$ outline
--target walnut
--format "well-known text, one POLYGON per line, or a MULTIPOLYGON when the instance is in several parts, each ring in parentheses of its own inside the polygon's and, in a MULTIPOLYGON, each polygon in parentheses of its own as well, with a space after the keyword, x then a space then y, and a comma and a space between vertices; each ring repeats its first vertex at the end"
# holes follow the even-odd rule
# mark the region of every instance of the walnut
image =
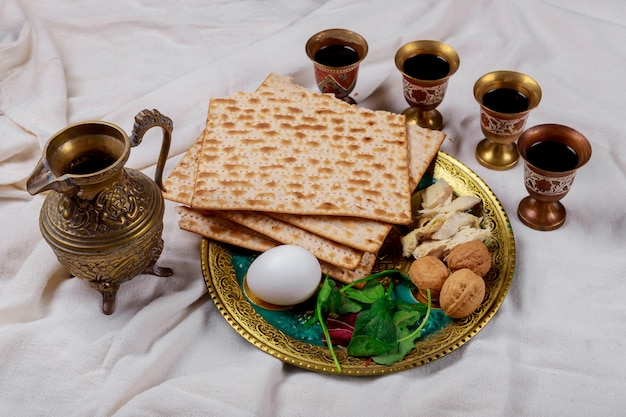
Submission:
POLYGON ((455 271, 464 268, 468 268, 481 277, 483 277, 487 274, 491 267, 492 260, 488 249, 485 244, 479 241, 470 241, 455 247, 448 255, 445 260, 451 271, 455 271))
POLYGON ((481 304, 485 295, 485 284, 483 278, 473 272, 469 269, 465 268, 453 272, 446 280, 443 285, 440 293, 439 302, 441 307, 448 316, 452 318, 463 318, 468 316, 474 312, 481 304))
POLYGON ((409 273, 411 281, 415 284, 419 292, 423 297, 427 297, 427 290, 430 289, 432 300, 438 300, 440 292, 445 280, 447 279, 450 274, 447 266, 438 258, 434 256, 425 256, 413 261, 410 267, 409 273))

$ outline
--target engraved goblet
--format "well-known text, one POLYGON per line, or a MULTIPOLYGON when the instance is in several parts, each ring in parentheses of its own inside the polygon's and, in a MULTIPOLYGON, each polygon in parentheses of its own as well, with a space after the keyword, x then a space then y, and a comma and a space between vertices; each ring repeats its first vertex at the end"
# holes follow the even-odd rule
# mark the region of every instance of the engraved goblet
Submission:
POLYGON ((442 42, 431 40, 420 40, 410 42, 404 45, 395 54, 395 64, 403 77, 403 90, 405 99, 410 107, 403 111, 407 124, 417 124, 422 127, 437 130, 441 130, 443 126, 443 118, 440 112, 436 109, 444 99, 449 79, 457 70, 460 64, 459 56, 453 48, 442 42))
POLYGON ((543 124, 531 128, 525 131, 520 137, 517 144, 519 153, 524 161, 524 182, 529 195, 520 201, 518 208, 518 216, 524 224, 536 230, 547 231, 557 229, 566 221, 566 209, 560 201, 570 190, 577 170, 587 163, 591 156, 592 151, 589 141, 579 132, 569 127, 557 124, 543 124))
POLYGON ((524 130, 530 111, 537 107, 541 100, 542 92, 538 83, 527 75, 513 71, 494 71, 484 75, 477 80, 473 90, 475 99, 480 105, 481 130, 486 137, 477 144, 475 155, 479 163, 488 168, 496 170, 506 170, 515 166, 520 158, 515 142, 524 130))
POLYGON ((305 47, 307 55, 313 63, 316 82, 319 89, 322 93, 332 93, 338 98, 352 104, 357 103, 350 95, 356 84, 360 64, 368 53, 368 45, 365 39, 357 33, 346 29, 328 29, 317 33, 308 40, 305 47))

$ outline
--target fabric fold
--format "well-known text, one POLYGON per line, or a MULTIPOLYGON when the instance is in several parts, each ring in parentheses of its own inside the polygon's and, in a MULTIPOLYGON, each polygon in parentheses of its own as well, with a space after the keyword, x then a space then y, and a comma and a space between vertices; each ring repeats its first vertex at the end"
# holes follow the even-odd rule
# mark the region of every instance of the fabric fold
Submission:
MULTIPOLYGON (((25 16, 20 7, 12 0, 7 0, 2 3, 2 12, 0 16, 0 72, 0 185, 18 184, 21 189, 23 180, 27 177, 39 158, 42 147, 50 136, 66 124, 66 86, 62 62, 51 39, 41 24, 25 16)), ((5 194, 0 188, 0 198, 5 194)))

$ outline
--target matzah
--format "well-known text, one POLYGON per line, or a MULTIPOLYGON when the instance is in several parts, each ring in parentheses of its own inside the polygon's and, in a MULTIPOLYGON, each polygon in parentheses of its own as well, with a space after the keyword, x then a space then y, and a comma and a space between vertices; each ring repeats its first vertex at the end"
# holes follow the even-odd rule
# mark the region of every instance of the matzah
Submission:
POLYGON ((363 252, 322 237, 286 223, 260 212, 232 210, 222 210, 220 211, 211 211, 210 213, 224 218, 249 228, 281 243, 298 245, 308 250, 319 259, 340 267, 350 269, 356 268, 359 264, 363 255, 363 252))
POLYGON ((352 270, 351 269, 341 268, 334 265, 323 262, 321 262, 322 272, 337 280, 347 284, 349 284, 357 280, 371 275, 377 260, 377 255, 373 253, 365 252, 357 268, 352 270))
MULTIPOLYGON (((392 226, 387 223, 353 217, 325 216, 312 216, 293 214, 271 214, 275 217, 285 222, 299 227, 308 231, 362 251, 377 252, 392 226)), ((421 128, 416 125, 407 125, 407 133, 410 158, 409 168, 411 189, 415 188, 437 152, 445 136, 442 132, 421 128)), ((165 184, 167 191, 163 196, 167 199, 187 205, 191 204, 196 173, 197 161, 202 145, 203 136, 199 136, 166 180, 165 184)))
POLYGON ((164 183, 165 192, 163 192, 163 197, 171 201, 177 202, 185 205, 190 206, 192 201, 193 193, 197 171, 198 159, 202 148, 203 134, 194 142, 166 179, 164 183))
POLYGON ((334 94, 328 93, 326 94, 311 90, 299 85, 293 83, 292 77, 273 73, 268 75, 260 86, 255 91, 262 95, 268 95, 268 97, 295 97, 296 100, 303 101, 315 102, 319 108, 337 110, 341 111, 346 108, 347 103, 336 98, 334 94))
POLYGON ((292 97, 274 98, 265 93, 241 93, 230 97, 211 100, 207 127, 199 160, 192 206, 201 209, 247 210, 286 213, 355 216, 398 224, 407 224, 411 217, 407 143, 404 117, 387 112, 362 109, 345 103, 341 111, 318 107, 315 102, 296 100, 292 97))
MULTIPOLYGON (((192 199, 195 186, 199 156, 202 151, 202 147, 206 131, 205 129, 192 145, 167 178, 164 184, 167 191, 163 193, 165 198, 169 200, 187 205, 192 207, 192 199)), ((321 94, 292 83, 292 78, 288 76, 270 73, 256 91, 260 93, 270 93, 285 97, 285 95, 295 95, 300 99, 309 99, 313 97, 319 100, 318 105, 327 108, 342 108, 346 103, 336 99, 333 94, 321 94)))
MULTIPOLYGON (((320 216, 312 216, 288 214, 277 214, 271 213, 270 215, 283 221, 316 234, 363 251, 377 253, 382 245, 392 226, 388 223, 354 217, 320 216)), ((422 128, 416 125, 407 125, 407 132, 410 154, 410 183, 412 192, 416 187, 437 153, 445 137, 443 132, 422 128)))
MULTIPOLYGON (((181 206, 177 206, 175 210, 179 217, 179 224, 180 228, 207 238, 258 252, 263 252, 281 244, 254 231, 224 218, 213 216, 208 213, 181 206)), ((358 266, 354 269, 348 269, 320 261, 322 273, 347 284, 371 274, 376 261, 376 254, 364 252, 358 266)))
POLYGON ((263 252, 279 245, 280 243, 261 234, 231 221, 208 213, 182 206, 174 207, 179 219, 179 227, 184 230, 198 234, 204 237, 216 240, 225 243, 255 251, 263 252))
POLYGON ((415 124, 409 124, 407 128, 409 156, 410 188, 414 192, 420 181, 432 162, 436 157, 441 145, 446 137, 445 133, 440 131, 423 128, 415 124))
POLYGON ((377 253, 392 227, 389 223, 380 222, 372 220, 346 216, 324 216, 326 215, 313 216, 290 214, 269 213, 269 215, 277 219, 315 234, 335 241, 362 251, 377 253))
MULTIPOLYGON (((193 208, 178 224, 183 228, 217 240, 236 245, 245 240, 232 237, 240 231, 254 247, 238 244, 249 249, 258 250, 258 242, 264 242, 261 247, 268 248, 269 241, 274 245, 282 243, 308 244, 312 249, 319 244, 314 243, 320 241, 330 245, 323 249, 316 256, 329 265, 340 264, 334 267, 344 274, 355 273, 354 264, 363 271, 363 264, 369 264, 363 258, 362 253, 377 253, 391 227, 389 223, 359 217, 347 216, 312 215, 273 213, 239 213, 231 211, 231 216, 239 217, 240 222, 253 227, 253 229, 193 208), (342 249, 333 255, 333 245, 342 249), (277 219, 285 223, 271 224, 277 219), (202 228, 212 228, 211 234, 202 228), (347 258, 344 246, 348 246, 347 258), (279 237, 279 241, 269 236, 279 237), (275 217, 268 220, 268 215, 275 217)), ((208 128, 193 144, 166 180, 165 184, 168 191, 164 195, 167 199, 192 206, 199 158, 205 141, 212 142, 208 128)), ((436 154, 445 136, 442 132, 423 129, 416 125, 406 125, 407 155, 410 155, 408 167, 410 190, 414 189, 436 154)), ((291 83, 291 78, 271 73, 257 91, 263 95, 268 94, 274 97, 288 97, 307 100, 313 98, 324 102, 327 108, 341 108, 346 105, 332 96, 316 93, 291 83)), ((211 124, 210 114, 207 120, 207 129, 211 124)), ((248 96, 242 92, 234 96, 248 96)))

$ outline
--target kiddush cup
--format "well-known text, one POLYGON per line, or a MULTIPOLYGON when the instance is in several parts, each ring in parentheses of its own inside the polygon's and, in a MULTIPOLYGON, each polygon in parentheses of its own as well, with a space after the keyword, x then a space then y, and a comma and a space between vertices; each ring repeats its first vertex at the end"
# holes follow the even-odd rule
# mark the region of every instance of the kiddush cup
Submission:
POLYGON ((332 93, 338 98, 353 104, 357 102, 349 95, 354 89, 358 75, 359 66, 368 53, 368 45, 365 39, 357 33, 346 29, 329 29, 317 33, 308 40, 305 47, 307 55, 313 63, 316 82, 319 89, 322 93, 332 93))
POLYGON ((477 80, 473 90, 475 99, 480 106, 480 122, 482 132, 486 137, 477 144, 475 155, 478 161, 485 167, 496 170, 506 170, 515 166, 520 158, 515 142, 524 130, 530 111, 537 107, 541 100, 542 92, 538 83, 527 75, 513 71, 494 71, 484 75, 477 80))
POLYGON ((517 145, 521 156, 524 162, 524 183, 529 195, 520 201, 518 208, 518 216, 522 222, 533 229, 545 231, 557 229, 566 221, 566 209, 560 201, 571 189, 577 170, 587 163, 591 156, 592 151, 589 141, 579 132, 569 127, 557 124, 541 124, 528 129, 519 137, 517 145))
POLYGON ((442 42, 431 40, 420 40, 406 43, 395 54, 395 65, 402 75, 403 79, 403 91, 405 99, 410 107, 403 112, 408 124, 417 124, 422 127, 438 130, 443 128, 443 118, 440 112, 436 109, 444 99, 449 79, 457 70, 460 64, 459 56, 453 48, 442 42))

